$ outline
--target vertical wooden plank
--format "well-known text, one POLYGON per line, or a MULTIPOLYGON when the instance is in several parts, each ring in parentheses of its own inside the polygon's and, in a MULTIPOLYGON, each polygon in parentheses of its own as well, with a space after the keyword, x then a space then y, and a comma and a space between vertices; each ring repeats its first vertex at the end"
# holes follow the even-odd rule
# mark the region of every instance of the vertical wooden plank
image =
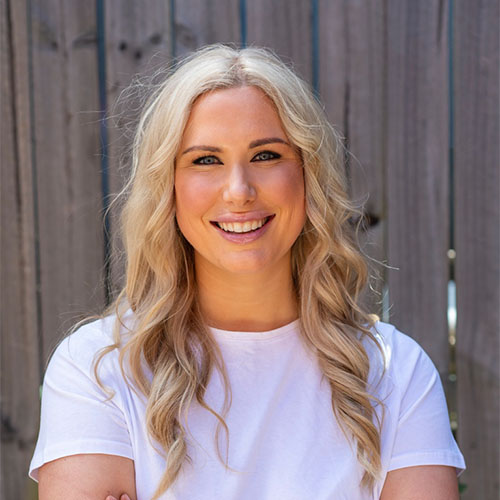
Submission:
POLYGON ((101 309, 103 302, 103 247, 101 181, 99 146, 98 100, 95 2, 78 2, 69 4, 55 0, 44 0, 32 4, 33 67, 35 134, 35 156, 39 197, 40 256, 41 270, 42 328, 45 360, 61 335, 81 316, 94 309, 101 309))
POLYGON ((456 234, 457 334, 458 438, 469 467, 460 479, 466 488, 462 498, 466 500, 480 499, 497 500, 500 490, 499 473, 499 414, 499 324, 500 243, 499 108, 499 3, 495 0, 485 0, 476 2, 454 2, 454 70, 453 79, 455 111, 454 116, 455 228, 456 234))
POLYGON ((387 229, 384 208, 384 173, 386 129, 384 109, 386 96, 385 79, 386 62, 385 43, 385 3, 381 0, 370 1, 359 0, 346 3, 347 15, 348 88, 345 104, 346 113, 345 126, 349 155, 347 159, 347 171, 352 199, 360 205, 364 200, 365 230, 360 233, 360 244, 366 256, 370 274, 370 280, 363 301, 368 310, 383 316, 382 310, 386 271, 381 262, 386 261, 385 234, 387 229))
POLYGON ((323 0, 319 2, 320 68, 319 90, 330 120, 348 141, 347 147, 352 155, 348 159, 352 193, 354 200, 363 197, 369 192, 370 196, 366 210, 379 218, 382 214, 383 115, 385 49, 384 44, 384 7, 381 1, 367 3, 361 0, 346 2, 336 0, 332 2, 323 0))
POLYGON ((272 49, 287 62, 291 62, 299 74, 308 81, 312 82, 312 41, 311 4, 310 0, 296 0, 291 2, 286 0, 253 0, 246 2, 247 8, 247 21, 248 45, 254 44, 258 46, 264 46, 272 49))
POLYGON ((386 185, 387 221, 387 248, 389 265, 399 269, 388 272, 389 298, 392 309, 391 321, 418 340, 433 359, 442 375, 448 374, 449 350, 447 334, 447 292, 448 270, 447 256, 448 240, 448 58, 447 34, 448 12, 446 2, 421 2, 389 0, 387 8, 387 143, 386 185))
POLYGON ((232 42, 238 45, 240 41, 239 2, 232 0, 175 0, 175 55, 178 56, 208 44, 219 42, 224 43, 232 42))
POLYGON ((0 345, 2 374, 1 381, 1 455, 0 498, 27 498, 34 485, 27 477, 28 466, 37 435, 38 421, 40 373, 36 289, 37 277, 32 165, 31 159, 29 73, 29 50, 26 3, 3 0, 0 4, 1 62, 1 107, 2 111, 1 132, 1 210, 2 246, 0 271, 3 290, 1 297, 1 314, 2 331, 0 345))
POLYGON ((329 120, 336 129, 345 137, 345 120, 346 112, 345 99, 347 87, 347 66, 348 62, 347 43, 347 23, 345 2, 341 0, 319 0, 318 5, 319 69, 318 90, 325 107, 329 120))
POLYGON ((344 163, 349 181, 351 197, 359 207, 363 206, 366 217, 366 230, 359 232, 360 245, 367 256, 370 269, 372 290, 368 288, 363 302, 370 311, 381 314, 384 267, 371 259, 381 262, 385 260, 384 237, 385 222, 384 218, 383 187, 384 146, 385 134, 383 106, 385 95, 384 3, 380 0, 368 3, 361 0, 354 0, 349 2, 320 0, 318 4, 319 14, 319 89, 330 120, 343 135, 348 152, 344 163))
MULTIPOLYGON (((140 95, 142 91, 138 85, 135 89, 129 88, 135 76, 140 75, 142 79, 167 67, 172 58, 172 39, 170 2, 163 0, 147 0, 139 2, 132 0, 110 0, 105 2, 106 80, 106 91, 108 110, 108 146, 109 178, 111 198, 121 191, 130 173, 131 160, 130 153, 134 130, 140 111, 140 95)), ((112 244, 111 279, 111 288, 116 292, 123 286, 124 270, 124 257, 119 231, 119 221, 120 203, 116 203, 111 211, 111 238, 112 244)))

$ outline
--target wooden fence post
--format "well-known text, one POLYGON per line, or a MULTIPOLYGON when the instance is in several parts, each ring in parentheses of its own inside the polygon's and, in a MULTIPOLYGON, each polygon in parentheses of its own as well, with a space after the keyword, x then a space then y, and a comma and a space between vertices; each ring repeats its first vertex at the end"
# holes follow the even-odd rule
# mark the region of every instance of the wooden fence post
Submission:
POLYGON ((95 2, 62 3, 56 0, 49 0, 42 3, 30 3, 31 15, 32 64, 33 68, 33 157, 36 164, 36 182, 38 194, 38 222, 40 230, 40 275, 42 319, 41 327, 43 358, 45 363, 57 342, 73 324, 91 311, 100 310, 104 301, 104 260, 99 122, 99 113, 95 2))
POLYGON ((389 302, 394 309, 391 319, 399 328, 417 340, 432 358, 443 378, 448 375, 449 355, 447 316, 447 287, 449 276, 447 253, 449 241, 448 84, 448 45, 447 41, 448 11, 445 2, 404 2, 389 0, 387 8, 387 135, 386 139, 387 161, 385 174, 387 221, 387 255, 389 265, 400 269, 388 272, 389 302))
POLYGON ((1 226, 2 230, 1 273, 2 292, 1 296, 2 328, 0 348, 1 354, 1 458, 0 497, 5 499, 24 498, 37 487, 27 476, 29 463, 37 435, 39 415, 39 386, 41 381, 39 324, 40 318, 38 285, 39 281, 39 270, 37 262, 38 243, 36 237, 36 187, 33 174, 30 100, 29 33, 27 22, 26 2, 11 2, 1 1, 0 6, 1 64, 1 102, 2 106, 1 135, 1 226))
POLYGON ((495 0, 475 2, 454 2, 454 70, 453 79, 455 110, 454 121, 455 208, 457 312, 457 333, 458 438, 468 466, 460 480, 466 487, 462 500, 497 500, 500 492, 499 471, 500 416, 499 389, 500 265, 500 257, 499 94, 499 3, 495 0))

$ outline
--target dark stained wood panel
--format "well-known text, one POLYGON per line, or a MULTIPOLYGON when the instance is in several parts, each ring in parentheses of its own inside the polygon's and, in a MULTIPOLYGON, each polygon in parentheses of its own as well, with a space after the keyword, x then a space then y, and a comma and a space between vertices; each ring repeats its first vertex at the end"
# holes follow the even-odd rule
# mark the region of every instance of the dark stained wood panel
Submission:
POLYGON ((296 70, 303 78, 312 83, 312 3, 308 0, 296 0, 292 2, 285 0, 253 0, 246 2, 247 34, 247 44, 266 47, 274 51, 287 62, 293 64, 296 70))
POLYGON ((1 336, 0 340, 1 386, 1 459, 0 498, 26 498, 34 484, 27 476, 27 469, 36 440, 38 427, 40 369, 37 292, 37 276, 32 165, 31 159, 28 33, 26 23, 26 3, 1 1, 0 6, 0 20, 1 52, 0 69, 2 77, 0 81, 2 118, 1 125, 1 218, 2 242, 0 271, 2 287, 1 302, 1 336))
POLYGON ((449 242, 448 125, 448 46, 447 42, 448 10, 445 2, 402 2, 394 0, 387 4, 387 108, 387 125, 385 179, 387 219, 387 250, 388 264, 395 268, 388 271, 389 298, 391 309, 391 320, 403 331, 415 338, 427 351, 443 376, 447 374, 449 361, 447 321, 447 290, 448 274, 447 251, 449 242))
POLYGON ((455 111, 454 115, 455 217, 457 309, 457 333, 458 439, 469 466, 460 479, 466 487, 462 500, 497 499, 500 489, 499 476, 500 378, 499 359, 500 293, 500 259, 499 88, 499 4, 495 0, 473 2, 454 2, 454 67, 453 80, 455 111))

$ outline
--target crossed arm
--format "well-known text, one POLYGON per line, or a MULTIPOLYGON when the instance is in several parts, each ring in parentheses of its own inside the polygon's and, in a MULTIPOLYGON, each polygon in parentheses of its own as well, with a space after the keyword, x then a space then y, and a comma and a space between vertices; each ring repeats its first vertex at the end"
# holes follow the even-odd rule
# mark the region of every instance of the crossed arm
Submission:
POLYGON ((39 500, 105 500, 110 496, 118 498, 126 492, 131 500, 136 500, 135 470, 133 460, 118 456, 102 454, 82 454, 65 457, 46 463, 39 469, 39 484, 38 488, 39 500))
MULTIPOLYGON (((73 500, 126 500, 125 493, 129 496, 130 500, 136 500, 136 487, 133 461, 127 458, 109 455, 88 454, 71 456, 49 462, 41 467, 39 473, 39 500, 65 500, 69 498, 73 500)), ((388 473, 380 499, 381 500, 459 500, 455 467, 439 466, 418 466, 399 469, 388 473)))

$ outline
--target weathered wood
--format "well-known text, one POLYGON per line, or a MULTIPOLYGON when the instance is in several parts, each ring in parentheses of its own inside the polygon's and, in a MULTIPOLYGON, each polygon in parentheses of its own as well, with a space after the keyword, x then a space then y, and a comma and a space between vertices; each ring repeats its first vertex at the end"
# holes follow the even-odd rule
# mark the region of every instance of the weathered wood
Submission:
POLYGON ((447 290, 448 274, 447 251, 449 243, 448 170, 448 47, 447 40, 448 10, 445 2, 404 2, 390 0, 387 7, 387 110, 386 166, 387 252, 389 265, 397 268, 388 272, 389 298, 392 309, 391 320, 402 330, 413 336, 427 351, 443 376, 448 373, 449 353, 447 326, 447 290))
POLYGON ((366 230, 359 232, 360 245, 367 256, 370 269, 371 280, 363 301, 370 311, 381 314, 385 268, 377 262, 385 261, 383 198, 383 178, 385 127, 383 110, 385 57, 384 36, 384 4, 380 1, 367 3, 358 0, 350 2, 321 0, 318 4, 319 54, 319 90, 330 120, 345 138, 345 144, 348 150, 345 162, 349 183, 351 197, 359 207, 363 206, 367 225, 366 230))
POLYGON ((500 276, 500 250, 499 101, 499 3, 494 0, 475 2, 454 2, 454 67, 453 80, 455 109, 454 118, 455 216, 457 308, 457 334, 458 439, 469 466, 460 479, 466 487, 463 500, 497 500, 500 491, 499 472, 500 413, 499 398, 499 374, 500 276))
POLYGON ((69 4, 53 0, 31 4, 33 69, 34 137, 39 209, 42 318, 41 332, 43 339, 43 359, 47 359, 56 342, 78 318, 101 306, 103 302, 103 269, 104 265, 100 161, 99 156, 99 130, 95 2, 80 2, 69 4))
MULTIPOLYGON (((2 193, 2 282, 9 292, 2 294, 1 384, 2 412, 2 471, 0 491, 1 498, 24 498, 30 483, 25 474, 37 434, 39 374, 55 342, 77 315, 103 306, 104 249, 101 220, 101 172, 95 2, 16 2, 2 0, 1 5, 2 193), (29 37, 33 43, 33 66, 29 69, 29 37), (37 302, 37 282, 41 284, 41 309, 37 302), (34 107, 30 114, 30 82, 34 107), (39 250, 41 275, 36 275, 39 250), (40 241, 35 240, 39 223, 40 241)), ((380 222, 361 237, 367 254, 401 269, 387 275, 394 323, 422 343, 444 375, 448 366, 446 302, 448 231, 448 58, 446 38, 449 20, 447 2, 427 2, 318 0, 319 61, 319 90, 331 121, 349 140, 348 170, 352 195, 356 200, 371 192, 364 210, 380 222)), ((455 2, 454 81, 456 279, 458 296, 457 361, 459 420, 458 437, 469 467, 460 480, 468 487, 462 498, 495 499, 498 492, 499 390, 498 344, 499 298, 498 57, 498 1, 483 0, 476 2, 455 2)), ((105 22, 109 155, 111 192, 118 193, 129 170, 127 123, 133 128, 138 111, 135 98, 116 103, 119 95, 136 74, 151 74, 176 56, 210 42, 241 41, 239 2, 227 0, 145 1, 107 0, 105 22)), ((268 46, 289 60, 309 82, 313 77, 313 1, 253 0, 246 3, 247 43, 268 46)), ((118 287, 123 267, 113 266, 112 282, 118 287)), ((119 234, 115 210, 111 226, 113 240, 119 234)))
POLYGON ((175 0, 174 37, 174 54, 178 56, 208 44, 217 42, 222 43, 233 43, 237 45, 241 42, 240 33, 239 2, 232 0, 175 0))
POLYGON ((383 207, 383 190, 382 181, 384 126, 383 110, 384 88, 384 45, 383 34, 384 28, 383 1, 368 3, 359 1, 346 3, 347 19, 347 51, 349 55, 347 69, 347 87, 344 100, 345 116, 345 131, 348 142, 348 147, 351 154, 348 171, 353 199, 361 199, 369 195, 365 208, 366 212, 376 219, 381 218, 383 207))
MULTIPOLYGON (((106 78, 106 91, 108 110, 108 138, 109 182, 112 200, 121 191, 130 174, 131 160, 130 153, 134 130, 140 111, 141 95, 146 89, 138 85, 134 88, 129 87, 137 74, 143 79, 167 67, 172 57, 172 27, 169 3, 162 0, 150 0, 139 2, 132 0, 110 0, 105 2, 106 78)), ((119 216, 121 203, 119 199, 110 212, 112 249, 111 272, 111 288, 116 292, 124 285, 124 264, 123 247, 121 242, 119 216)))
POLYGON ((246 2, 247 14, 247 41, 248 45, 264 46, 272 49, 287 62, 292 64, 299 74, 308 81, 312 83, 312 63, 311 59, 312 49, 311 2, 307 0, 297 0, 292 2, 285 0, 253 0, 246 2))
POLYGON ((338 0, 334 1, 324 0, 318 0, 318 27, 319 45, 318 50, 319 66, 318 91, 330 121, 335 128, 345 137, 345 122, 346 110, 344 105, 347 86, 347 24, 345 2, 338 0))
POLYGON ((28 35, 26 23, 26 2, 0 1, 1 92, 0 96, 2 113, 1 128, 1 212, 2 246, 0 267, 2 288, 1 301, 1 338, 0 342, 1 362, 1 450, 0 497, 6 499, 27 497, 32 482, 27 478, 28 466, 37 436, 39 403, 38 390, 40 383, 40 370, 38 329, 36 244, 34 226, 34 206, 30 132, 28 35))

